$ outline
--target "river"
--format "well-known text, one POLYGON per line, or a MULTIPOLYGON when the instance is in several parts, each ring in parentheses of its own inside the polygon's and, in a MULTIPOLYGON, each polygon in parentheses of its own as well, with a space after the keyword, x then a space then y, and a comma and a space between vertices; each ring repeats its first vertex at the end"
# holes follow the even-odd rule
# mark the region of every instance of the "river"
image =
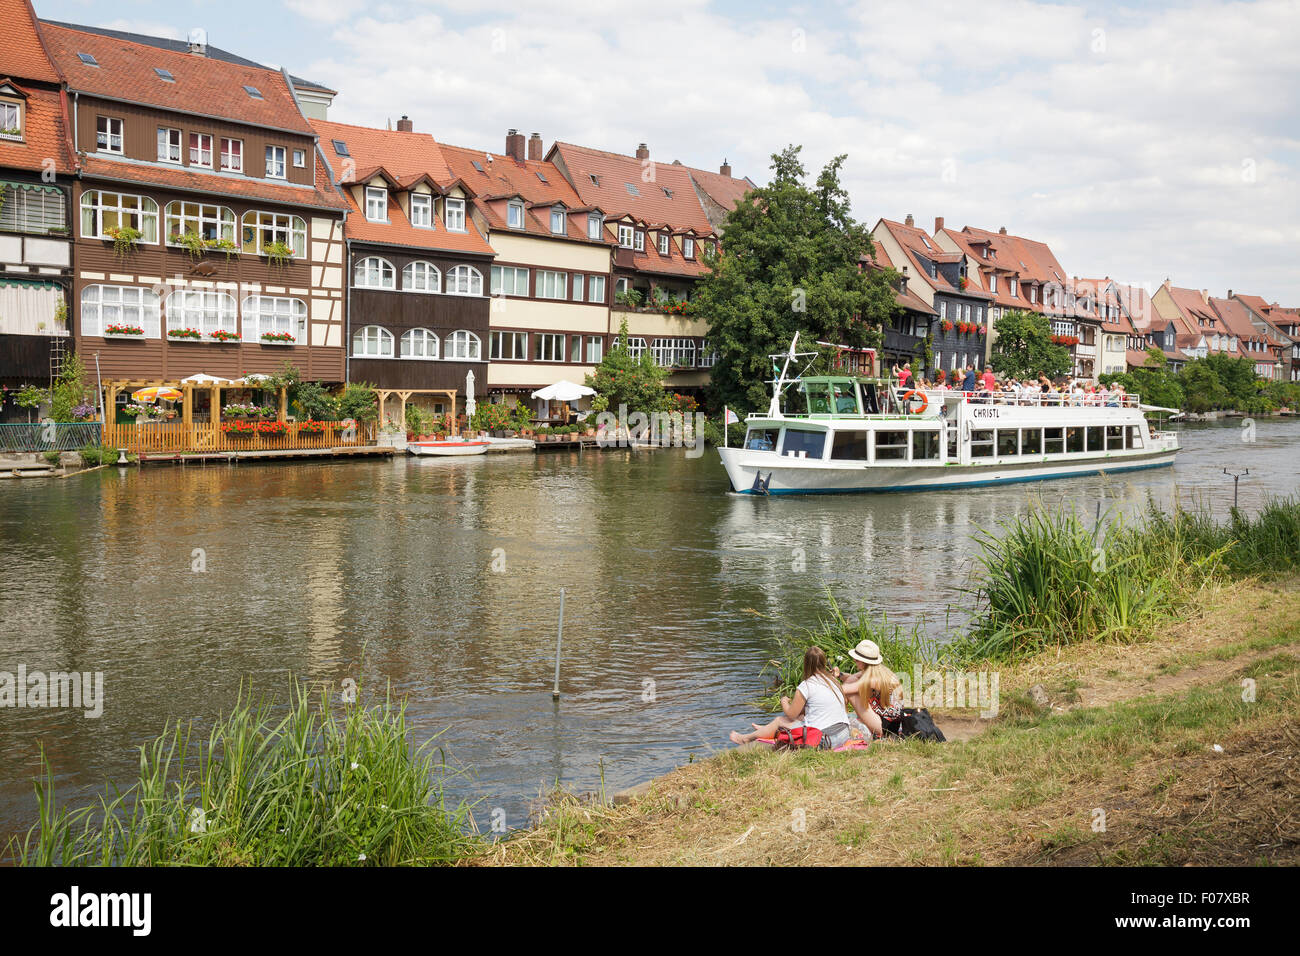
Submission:
POLYGON ((539 794, 558 783, 578 791, 628 786, 726 746, 726 731, 746 726, 782 621, 809 624, 825 611, 827 588, 845 607, 871 606, 906 624, 920 619, 935 636, 961 620, 975 533, 1023 512, 1036 501, 1094 511, 1199 502, 1224 518, 1234 487, 1222 469, 1251 470, 1240 486, 1241 507, 1255 509, 1267 494, 1293 494, 1300 480, 1300 422, 1260 420, 1251 443, 1237 422, 1183 428, 1184 451, 1173 469, 979 489, 871 496, 762 499, 731 495, 714 451, 692 460, 676 449, 305 464, 111 469, 65 479, 0 483, 0 671, 103 671, 106 697, 102 718, 86 719, 79 711, 0 709, 0 841, 31 826, 37 812, 31 784, 45 746, 63 799, 84 800, 109 779, 127 783, 138 765, 137 748, 177 717, 204 725, 235 700, 242 684, 284 698, 289 676, 337 684, 350 676, 372 691, 388 687, 407 699, 416 740, 437 739, 459 772, 448 782, 452 798, 472 800, 480 826, 500 807, 508 827, 524 826, 539 794), (551 698, 559 588, 566 590, 560 702, 551 698))

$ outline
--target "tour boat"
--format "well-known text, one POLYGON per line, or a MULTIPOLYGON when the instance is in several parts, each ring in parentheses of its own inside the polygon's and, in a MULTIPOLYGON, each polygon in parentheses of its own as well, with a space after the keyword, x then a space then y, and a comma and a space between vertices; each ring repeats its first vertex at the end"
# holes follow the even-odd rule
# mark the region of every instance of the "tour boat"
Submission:
POLYGON ((424 456, 461 456, 480 455, 485 453, 491 442, 478 440, 467 440, 455 438, 441 441, 418 441, 408 442, 406 447, 409 454, 424 456))
POLYGON ((1147 412, 1175 414, 1175 410, 1142 405, 1136 395, 1105 399, 1106 403, 1090 404, 1083 398, 1052 393, 991 393, 910 389, 884 378, 839 375, 786 378, 791 360, 816 353, 794 353, 794 343, 776 380, 768 413, 747 415, 743 446, 718 449, 733 491, 748 494, 854 493, 959 488, 1172 466, 1180 445, 1176 433, 1159 430, 1145 418, 1147 412))

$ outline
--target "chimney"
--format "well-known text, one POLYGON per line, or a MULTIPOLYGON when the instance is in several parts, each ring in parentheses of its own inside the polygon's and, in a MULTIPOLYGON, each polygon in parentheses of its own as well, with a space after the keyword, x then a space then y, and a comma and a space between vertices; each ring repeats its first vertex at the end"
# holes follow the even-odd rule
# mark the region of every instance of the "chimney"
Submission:
POLYGON ((913 215, 909 213, 906 217, 904 224, 908 227, 914 227, 914 219, 913 215))
POLYGON ((205 28, 199 27, 195 27, 190 30, 188 36, 188 52, 195 55, 206 56, 207 36, 205 28))
POLYGON ((413 132, 413 123, 406 114, 403 114, 397 123, 397 130, 401 132, 413 132))
POLYGON ((539 132, 535 132, 530 135, 527 147, 528 160, 542 160, 543 156, 543 142, 539 132))
POLYGON ((646 143, 640 143, 637 148, 635 155, 638 160, 648 160, 650 155, 648 147, 646 143))
POLYGON ((515 129, 509 129, 507 132, 505 146, 505 153, 521 163, 524 160, 525 152, 525 137, 515 129))
POLYGON ((1233 290, 1229 288, 1227 295, 1227 299, 1232 299, 1233 295, 1233 290))
POLYGON ((935 217, 935 222, 934 229, 935 235, 941 232, 944 226, 944 217, 935 217))
POLYGON ((732 168, 725 157, 723 163, 720 167, 720 175, 730 178, 732 175, 732 168))
POLYGON ((999 232, 1002 236, 1007 234, 1007 230, 1005 226, 1001 226, 1003 227, 1000 227, 999 232))

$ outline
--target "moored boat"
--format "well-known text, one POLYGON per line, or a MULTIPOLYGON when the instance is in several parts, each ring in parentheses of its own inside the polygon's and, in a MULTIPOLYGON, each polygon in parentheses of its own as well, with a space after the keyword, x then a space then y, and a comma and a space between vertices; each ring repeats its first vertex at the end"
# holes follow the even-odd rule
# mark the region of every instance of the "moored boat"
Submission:
POLYGON ((885 378, 848 375, 785 377, 795 356, 794 344, 774 385, 768 414, 750 414, 742 447, 718 449, 734 492, 757 494, 849 493, 958 488, 1172 466, 1179 447, 1177 433, 1159 430, 1145 418, 1147 412, 1170 413, 1174 410, 1141 405, 1137 395, 1126 395, 1095 404, 1071 396, 1037 392, 971 392, 901 388, 885 378))
POLYGON ((422 441, 408 442, 406 447, 409 454, 421 456, 467 456, 484 454, 492 442, 487 441, 454 439, 439 441, 422 441))

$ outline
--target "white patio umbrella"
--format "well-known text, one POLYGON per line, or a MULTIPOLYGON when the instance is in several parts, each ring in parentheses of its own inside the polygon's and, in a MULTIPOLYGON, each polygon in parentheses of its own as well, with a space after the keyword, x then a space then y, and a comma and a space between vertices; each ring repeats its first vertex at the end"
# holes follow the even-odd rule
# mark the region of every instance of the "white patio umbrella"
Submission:
POLYGON ((474 414, 476 409, 475 392, 475 377, 473 371, 471 370, 467 372, 466 383, 466 402, 465 409, 467 418, 471 418, 474 414))
POLYGON ((535 399, 544 399, 548 401, 575 402, 584 397, 596 394, 594 389, 583 385, 579 385, 566 380, 562 380, 553 384, 537 390, 531 393, 531 397, 535 399))
POLYGON ((222 384, 228 384, 231 380, 203 373, 199 373, 180 380, 185 384, 205 385, 222 384))

